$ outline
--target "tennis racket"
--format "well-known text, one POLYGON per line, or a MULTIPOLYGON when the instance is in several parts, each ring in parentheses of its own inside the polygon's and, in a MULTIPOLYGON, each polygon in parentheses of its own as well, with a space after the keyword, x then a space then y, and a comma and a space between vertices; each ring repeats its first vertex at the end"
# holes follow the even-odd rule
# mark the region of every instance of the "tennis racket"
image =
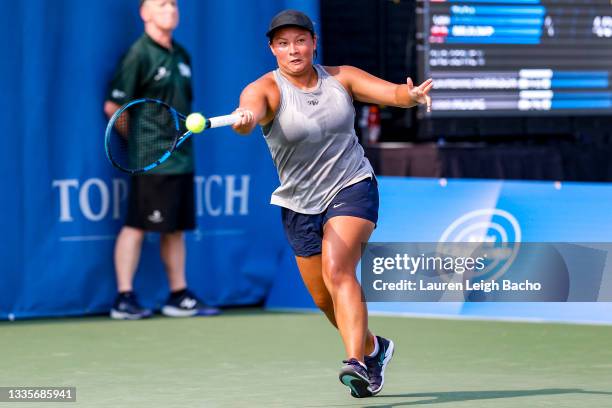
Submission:
MULTIPOLYGON (((194 133, 186 129, 185 124, 186 117, 164 102, 154 99, 143 98, 131 101, 119 108, 110 119, 105 132, 105 151, 110 162, 118 169, 126 173, 135 174, 147 172, 164 163, 179 146, 194 133)), ((205 119, 205 129, 232 125, 241 117, 236 114, 205 119)))

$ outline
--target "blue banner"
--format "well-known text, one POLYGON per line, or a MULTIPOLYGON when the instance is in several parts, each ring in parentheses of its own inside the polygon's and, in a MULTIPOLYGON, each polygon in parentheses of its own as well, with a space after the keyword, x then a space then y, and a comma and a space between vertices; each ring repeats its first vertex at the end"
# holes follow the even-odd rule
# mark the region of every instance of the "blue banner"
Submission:
MULTIPOLYGON (((11 43, 0 69, 3 93, 1 131, 5 142, 0 159, 5 196, 0 204, 3 236, 0 294, 0 319, 107 312, 115 294, 113 255, 114 238, 122 224, 127 194, 126 178, 107 163, 102 143, 106 120, 102 110, 106 87, 120 58, 144 29, 138 13, 138 1, 26 0, 2 4, 0 35, 11 43)), ((196 137, 197 173, 196 180, 198 230, 187 236, 187 276, 193 290, 212 305, 254 304, 264 299, 286 250, 278 209, 268 204, 270 194, 279 182, 259 129, 250 137, 239 137, 226 128, 208 132, 196 137)), ((265 36, 269 20, 284 8, 299 8, 318 21, 318 0, 228 1, 181 0, 181 22, 175 38, 192 54, 196 109, 209 117, 229 113, 236 107, 242 87, 276 66, 265 36)), ((146 306, 159 307, 167 295, 167 284, 159 256, 157 235, 147 237, 135 286, 146 306)))

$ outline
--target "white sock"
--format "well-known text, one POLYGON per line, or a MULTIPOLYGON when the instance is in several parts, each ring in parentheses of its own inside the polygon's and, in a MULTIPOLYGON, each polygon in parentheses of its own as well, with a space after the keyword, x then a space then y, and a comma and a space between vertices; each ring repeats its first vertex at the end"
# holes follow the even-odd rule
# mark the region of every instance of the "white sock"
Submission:
POLYGON ((367 357, 375 357, 379 351, 379 346, 378 341, 376 336, 373 336, 374 346, 374 348, 373 352, 367 357))

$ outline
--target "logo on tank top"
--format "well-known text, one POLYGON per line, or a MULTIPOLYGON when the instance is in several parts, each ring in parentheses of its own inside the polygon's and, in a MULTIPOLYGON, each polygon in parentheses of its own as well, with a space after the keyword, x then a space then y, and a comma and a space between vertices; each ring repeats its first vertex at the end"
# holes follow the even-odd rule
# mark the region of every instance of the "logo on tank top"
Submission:
POLYGON ((319 101, 316 99, 311 99, 313 100, 308 100, 307 103, 312 106, 315 106, 319 104, 319 101))

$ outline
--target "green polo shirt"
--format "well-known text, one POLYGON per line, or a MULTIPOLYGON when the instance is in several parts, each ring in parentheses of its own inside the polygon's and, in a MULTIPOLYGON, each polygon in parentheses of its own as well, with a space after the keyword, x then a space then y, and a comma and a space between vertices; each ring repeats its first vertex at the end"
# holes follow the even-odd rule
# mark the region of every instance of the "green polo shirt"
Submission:
MULTIPOLYGON (((121 105, 138 98, 148 98, 157 99, 165 102, 182 114, 187 114, 191 113, 192 92, 190 56, 182 46, 173 41, 172 51, 153 41, 145 32, 131 47, 123 58, 110 84, 106 99, 121 105)), ((151 173, 164 174, 182 174, 194 172, 193 142, 190 137, 171 155, 165 163, 152 170, 151 173)), ((154 129, 155 123, 150 124, 154 129)))

